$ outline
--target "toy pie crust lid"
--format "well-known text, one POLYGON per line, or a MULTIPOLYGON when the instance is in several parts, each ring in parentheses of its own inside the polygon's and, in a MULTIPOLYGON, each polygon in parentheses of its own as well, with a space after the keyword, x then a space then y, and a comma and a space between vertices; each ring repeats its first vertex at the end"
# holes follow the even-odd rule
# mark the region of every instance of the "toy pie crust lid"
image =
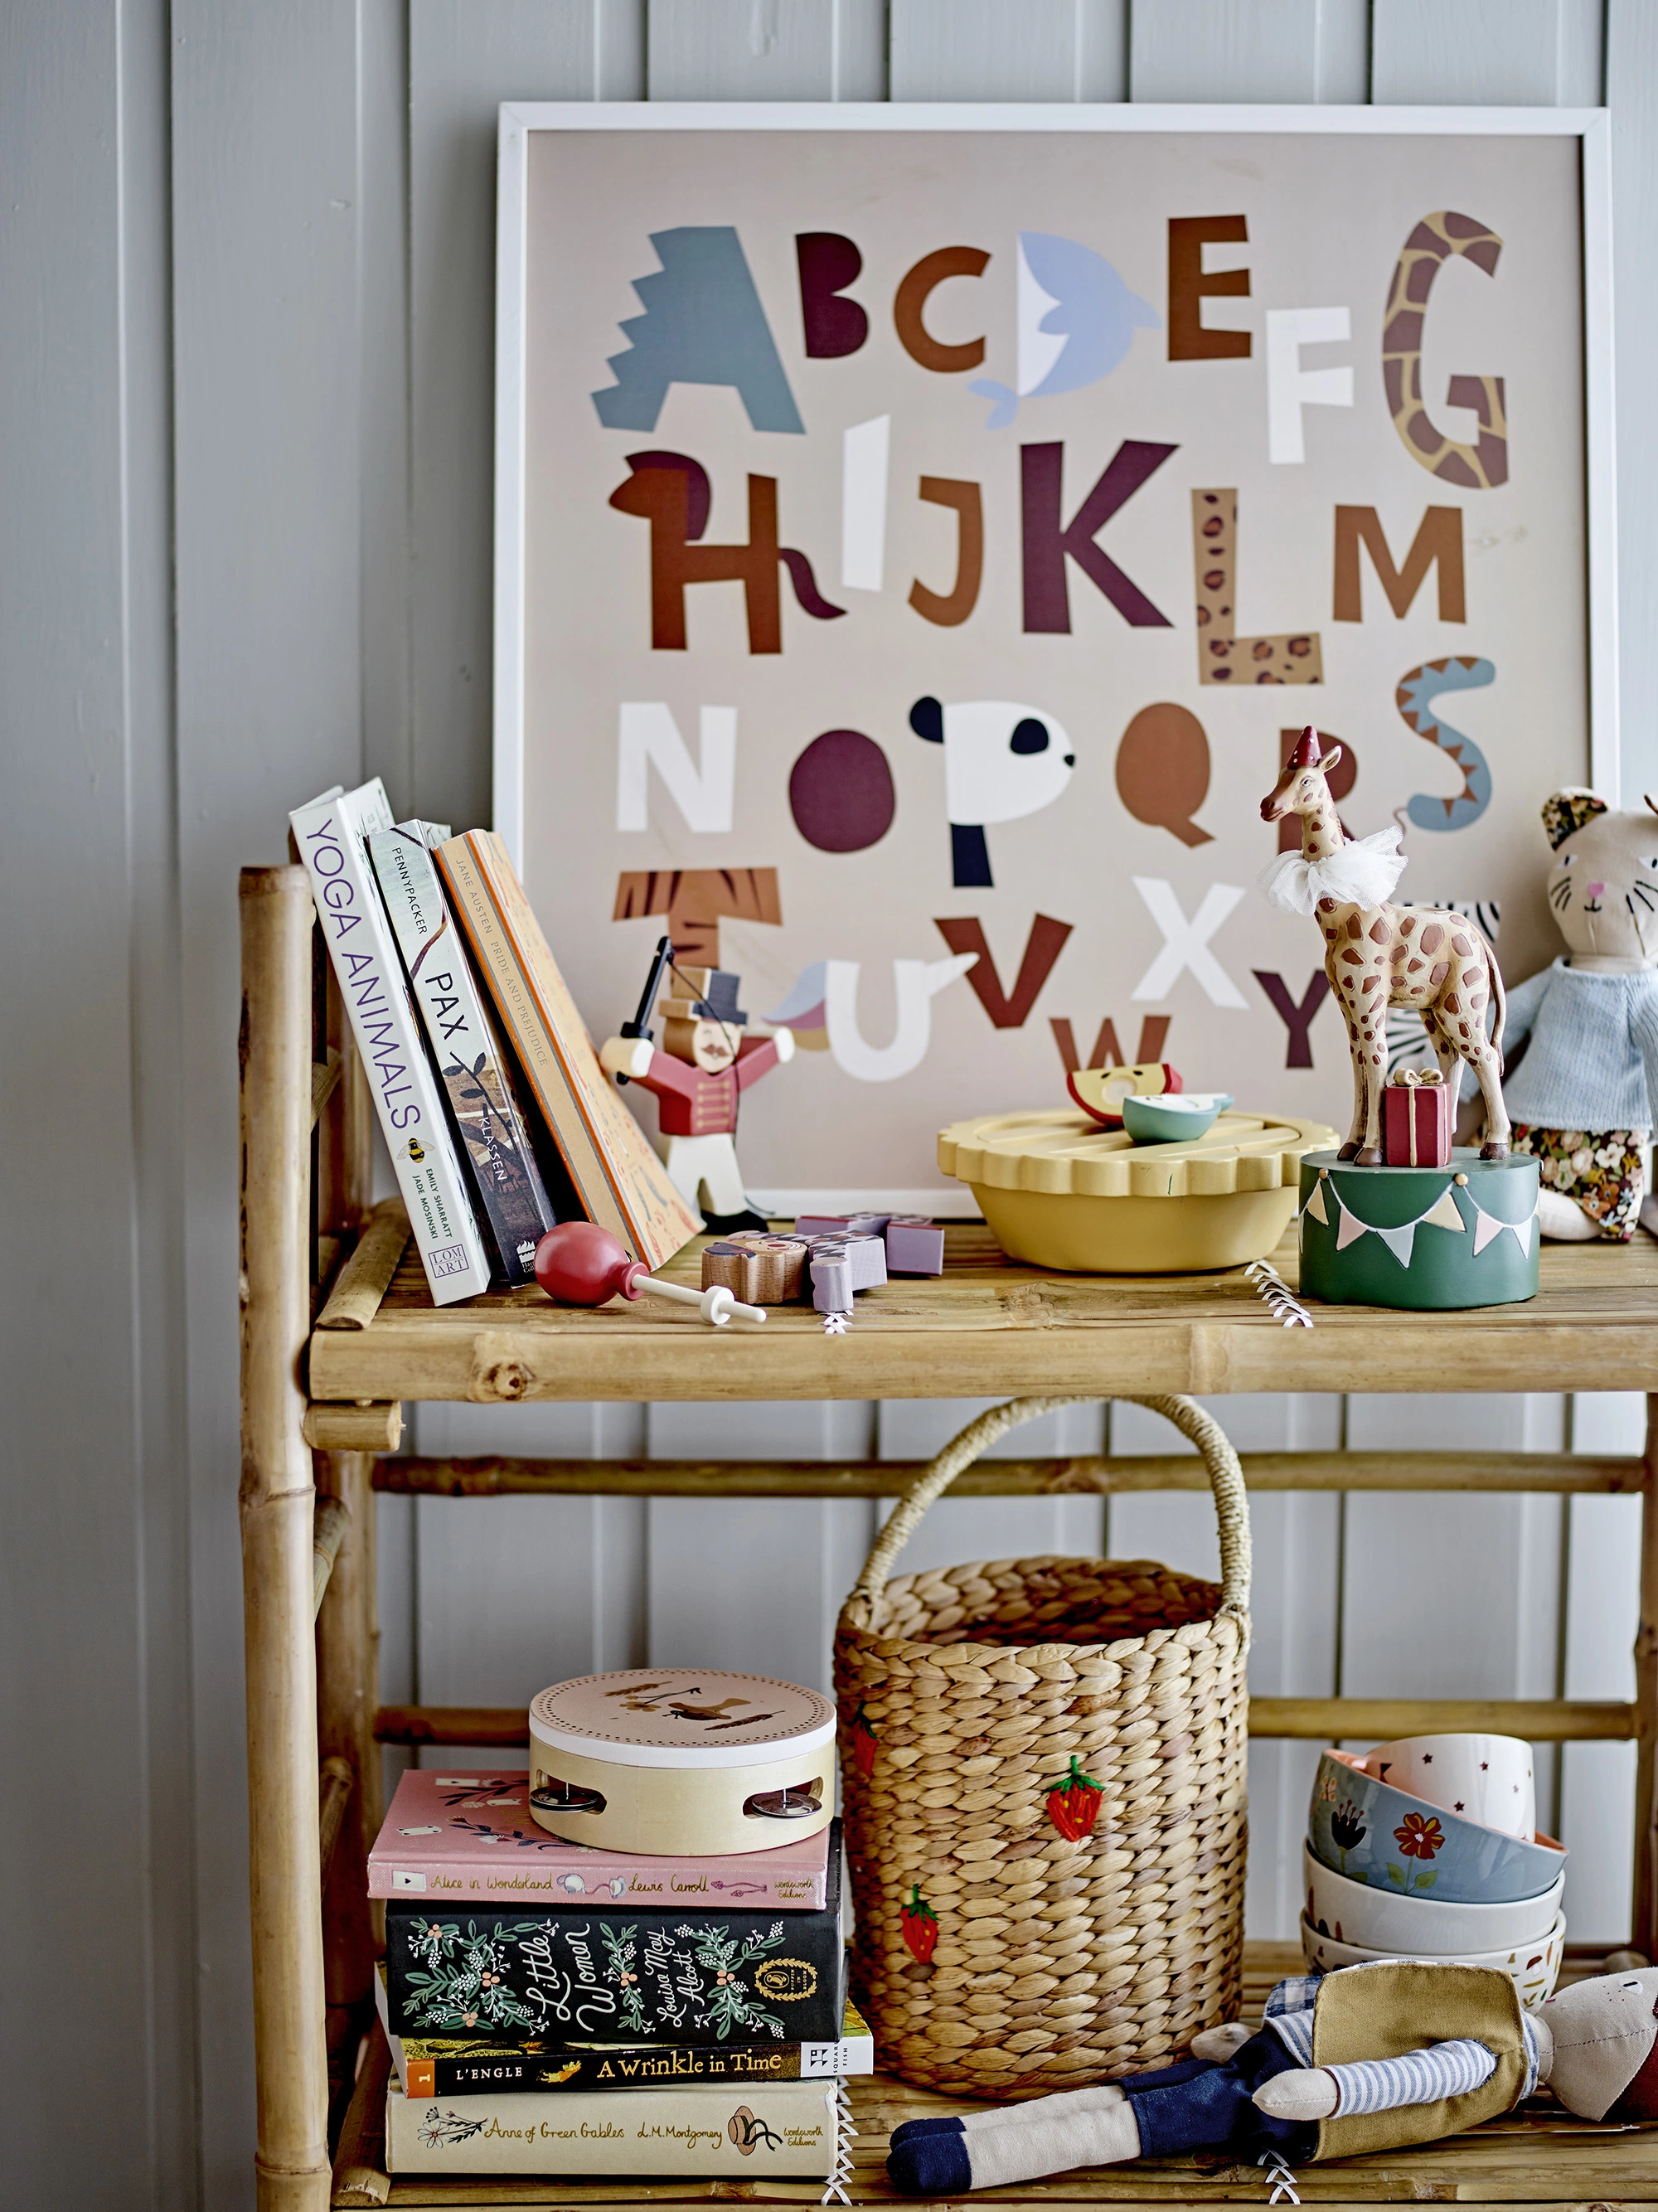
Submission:
POLYGON ((641 1767, 695 1769, 750 1766, 828 1746, 836 1733, 835 1709, 829 1699, 809 1688, 774 1678, 717 1669, 647 1668, 598 1674, 555 1685, 541 1692, 528 1707, 531 1734, 542 1745, 614 1764, 641 1767))
POLYGON ((1333 1133, 1325 1125, 1284 1116, 1263 1116, 1237 1110, 1224 1111, 1201 1136, 1151 1145, 1137 1143, 1123 1131, 1108 1130, 1084 1115, 1064 1109, 981 1116, 952 1125, 938 1135, 938 1162, 943 1171, 972 1184, 1048 1194, 1112 1197, 1175 1197, 1221 1195, 1297 1184, 1303 1154, 1334 1145, 1333 1133))

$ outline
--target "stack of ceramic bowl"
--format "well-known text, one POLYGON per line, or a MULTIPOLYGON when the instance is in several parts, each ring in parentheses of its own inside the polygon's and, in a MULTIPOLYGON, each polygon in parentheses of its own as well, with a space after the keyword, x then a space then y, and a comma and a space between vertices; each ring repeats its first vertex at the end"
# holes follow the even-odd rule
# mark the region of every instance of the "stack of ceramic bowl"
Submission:
POLYGON ((1321 1756, 1303 1857, 1305 1908, 1300 1929, 1308 1968, 1322 1972, 1390 1957, 1500 1968, 1510 1975, 1527 2010, 1540 2006, 1554 1989, 1564 1943, 1564 1849, 1536 1832, 1532 1747, 1520 1740, 1478 1734, 1405 1738, 1362 1755, 1331 1749, 1321 1756))

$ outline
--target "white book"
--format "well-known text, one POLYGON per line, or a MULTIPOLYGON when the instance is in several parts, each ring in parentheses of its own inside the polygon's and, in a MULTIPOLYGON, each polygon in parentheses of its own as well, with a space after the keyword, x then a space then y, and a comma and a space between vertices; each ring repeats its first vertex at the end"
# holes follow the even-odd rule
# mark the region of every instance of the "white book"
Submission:
POLYGON ((527 1113, 501 1042, 483 1001, 463 944, 446 902, 428 846, 448 839, 446 826, 413 822, 374 831, 367 839, 369 855, 460 1139, 479 1206, 507 1282, 518 1286, 533 1281, 535 1249, 556 1218, 535 1158, 527 1113))
POLYGON ((367 852, 367 836, 392 824, 392 816, 382 784, 377 777, 351 793, 331 791, 289 815, 301 859, 308 870, 322 927, 434 1303, 449 1304, 488 1289, 490 1264, 443 1108, 438 1078, 426 1054, 416 1012, 367 852))

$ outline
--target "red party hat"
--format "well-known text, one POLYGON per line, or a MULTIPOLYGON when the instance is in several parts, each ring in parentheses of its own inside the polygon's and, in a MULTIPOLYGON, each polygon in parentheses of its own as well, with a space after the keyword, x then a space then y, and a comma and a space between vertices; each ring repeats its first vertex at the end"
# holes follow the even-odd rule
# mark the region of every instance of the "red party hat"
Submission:
POLYGON ((1300 769, 1317 765, 1321 758, 1318 736, 1315 727, 1309 725, 1305 727, 1289 757, 1286 767, 1292 769, 1300 769))

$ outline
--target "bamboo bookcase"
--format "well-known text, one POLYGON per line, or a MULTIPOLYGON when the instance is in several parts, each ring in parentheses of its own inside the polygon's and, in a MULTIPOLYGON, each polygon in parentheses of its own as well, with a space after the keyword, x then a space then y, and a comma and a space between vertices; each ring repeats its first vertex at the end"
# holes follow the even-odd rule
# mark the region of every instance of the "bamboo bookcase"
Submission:
MULTIPOLYGON (((677 1312, 556 1310, 535 1292, 495 1293, 440 1312, 431 1307, 399 1202, 368 1203, 373 1107, 318 933, 301 867, 246 869, 241 876, 241 1446, 258 2200, 263 2212, 322 2212, 326 2206, 817 2201, 816 2185, 386 2179, 379 2139, 387 2055, 369 2003, 378 1917, 365 1899, 365 1854, 380 1825, 380 1746, 522 1747, 523 1709, 381 1707, 377 1694, 374 1494, 888 1497, 915 1471, 907 1465, 422 1458, 398 1454, 405 1401, 874 1399, 1069 1392, 1583 1390, 1612 1372, 1649 1394, 1646 1448, 1639 1457, 1498 1453, 1245 1454, 1251 1488, 1634 1492, 1644 1501, 1634 1702, 1254 1698, 1252 1734, 1321 1741, 1487 1728, 1542 1741, 1633 1740, 1637 1746, 1633 1942, 1658 1957, 1658 1246, 1544 1248, 1540 1296, 1526 1306, 1427 1317, 1321 1310, 1314 1330, 1282 1330, 1238 1275, 1159 1279, 1050 1278, 1005 1261, 981 1227, 951 1231, 944 1277, 865 1294, 853 1331, 827 1340, 811 1311, 776 1310, 762 1332, 714 1331, 677 1312)), ((1297 2184, 1308 2202, 1658 2203, 1658 2130, 1603 2131, 1528 2112, 1421 2151, 1307 2169, 1297 2184)), ((1211 2158, 1065 2175, 989 2197, 1035 2205, 1267 2201, 1261 2173, 1211 2158)), ((1173 1456, 981 1462, 956 1487, 977 1496, 1200 1487, 1200 1463, 1173 1456)), ((879 2075, 853 2086, 859 2139, 852 2202, 885 2202, 884 2138, 897 2119, 944 2103, 879 2075)), ((1250 2003, 1300 1960, 1289 1947, 1252 1946, 1245 1971, 1250 2003)), ((695 1281, 695 1250, 668 1271, 695 1281)), ((1294 1280, 1292 1242, 1276 1261, 1294 1280)))

